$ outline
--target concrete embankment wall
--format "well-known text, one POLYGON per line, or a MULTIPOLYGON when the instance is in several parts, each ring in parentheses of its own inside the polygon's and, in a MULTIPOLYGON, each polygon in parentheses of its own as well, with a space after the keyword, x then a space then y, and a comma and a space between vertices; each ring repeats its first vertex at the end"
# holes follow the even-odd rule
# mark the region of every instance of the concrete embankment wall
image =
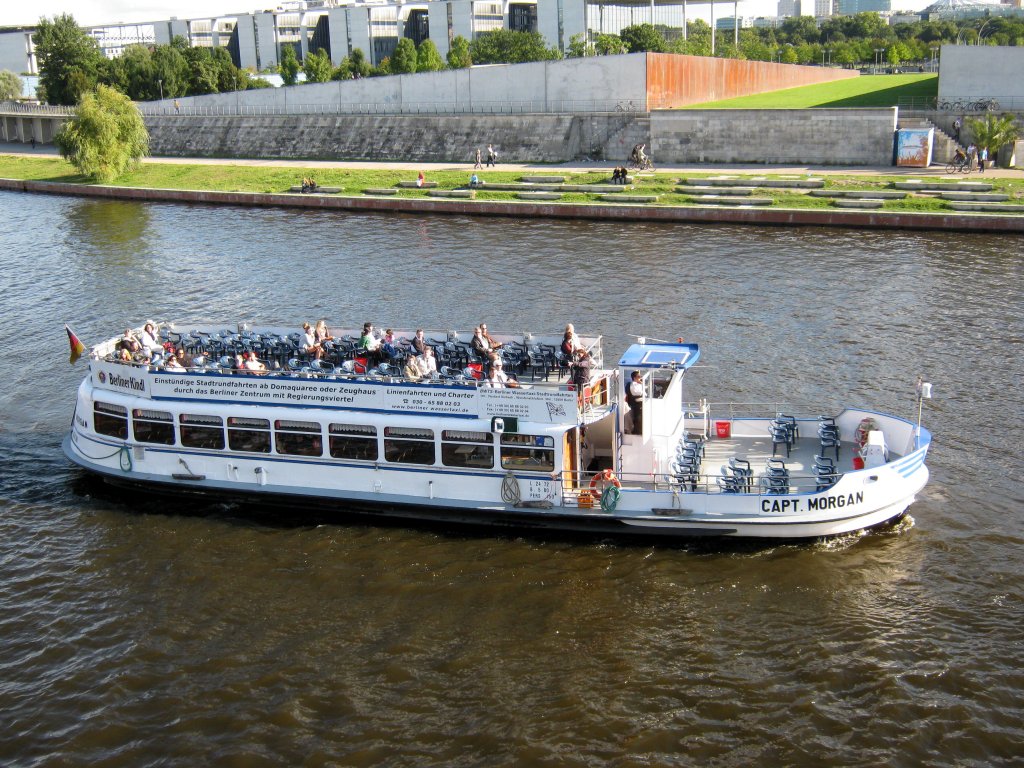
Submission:
POLYGON ((269 207, 294 207, 341 211, 492 216, 523 218, 589 219, 607 221, 639 221, 669 223, 721 223, 787 226, 813 226, 908 230, 942 230, 1020 234, 1024 229, 1024 218, 1017 215, 940 213, 889 213, 876 211, 677 207, 618 204, 562 204, 421 198, 383 198, 379 197, 228 192, 134 188, 8 179, 0 178, 0 189, 21 192, 68 195, 110 199, 269 207))
POLYGON ((890 165, 893 153, 893 134, 896 128, 897 109, 743 110, 706 110, 660 111, 651 114, 652 155, 660 162, 683 163, 699 162, 840 165, 890 165))
POLYGON ((784 163, 852 165, 890 165, 896 117, 895 109, 870 110, 724 110, 660 111, 649 113, 488 115, 220 115, 216 116, 152 115, 146 117, 152 155, 440 162, 471 163, 474 150, 493 144, 506 162, 562 162, 588 158, 624 163, 634 143, 647 143, 655 162, 784 163))

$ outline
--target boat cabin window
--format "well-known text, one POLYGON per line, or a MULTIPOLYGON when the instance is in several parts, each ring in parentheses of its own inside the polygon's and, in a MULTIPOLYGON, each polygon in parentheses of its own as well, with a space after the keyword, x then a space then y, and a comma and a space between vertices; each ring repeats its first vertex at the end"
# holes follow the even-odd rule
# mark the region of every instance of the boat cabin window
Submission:
POLYGON ((264 453, 271 453, 271 437, 269 420, 263 419, 236 417, 228 417, 228 444, 231 450, 238 451, 264 453))
POLYGON ((441 448, 442 456, 442 464, 446 466, 491 469, 494 465, 493 433, 483 432, 452 430, 443 430, 441 448))
POLYGON ((133 433, 136 440, 140 442, 169 445, 173 445, 175 441, 174 419, 172 413, 143 409, 133 409, 133 433))
POLYGON ((223 449, 225 444, 222 417, 209 415, 181 414, 179 417, 181 445, 188 447, 211 449, 223 449))
POLYGON ((651 396, 655 399, 660 399, 664 398, 673 377, 674 371, 670 369, 658 370, 651 371, 651 396))
POLYGON ((124 440, 128 439, 128 415, 127 410, 124 406, 94 401, 94 426, 97 433, 124 440))
POLYGON ((275 443, 277 453, 287 455, 312 456, 322 456, 322 440, 320 423, 314 422, 277 420, 274 425, 275 443))
POLYGON ((552 437, 522 434, 501 434, 501 464, 503 469, 533 471, 553 472, 555 467, 554 454, 554 442, 552 437))
POLYGON ((434 431, 429 429, 396 427, 385 427, 384 436, 384 453, 386 461, 397 463, 406 463, 430 465, 435 463, 434 431))
POLYGON ((377 428, 371 425, 361 425, 339 424, 331 423, 328 428, 329 436, 329 450, 332 458, 376 461, 378 457, 377 428))

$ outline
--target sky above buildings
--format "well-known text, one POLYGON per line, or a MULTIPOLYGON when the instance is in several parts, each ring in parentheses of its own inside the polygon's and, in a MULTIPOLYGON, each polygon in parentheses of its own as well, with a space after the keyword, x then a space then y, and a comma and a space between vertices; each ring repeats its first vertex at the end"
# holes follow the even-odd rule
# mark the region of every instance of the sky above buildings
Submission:
MULTIPOLYGON (((122 22, 127 23, 168 19, 173 16, 183 19, 196 18, 212 15, 229 15, 278 6, 276 0, 35 0, 31 2, 19 2, 4 0, 0 5, 0 26, 33 25, 42 17, 51 17, 69 12, 81 25, 92 26, 122 22)), ((777 0, 741 0, 739 8, 740 16, 774 16, 777 12, 777 0)), ((893 0, 893 9, 920 10, 927 6, 932 0, 893 0)), ((715 17, 732 16, 732 3, 727 0, 715 6, 715 17)), ((701 12, 695 7, 689 15, 693 18, 701 17, 701 12)))

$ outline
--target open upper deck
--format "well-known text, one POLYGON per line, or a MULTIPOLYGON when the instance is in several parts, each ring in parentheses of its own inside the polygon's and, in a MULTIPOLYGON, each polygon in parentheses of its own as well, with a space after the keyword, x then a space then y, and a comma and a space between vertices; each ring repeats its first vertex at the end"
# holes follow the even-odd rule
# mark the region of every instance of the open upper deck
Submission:
POLYGON ((477 418, 514 417, 533 422, 557 424, 577 424, 585 411, 608 407, 617 394, 611 373, 600 368, 603 355, 600 336, 579 336, 580 343, 591 352, 595 363, 583 399, 570 382, 570 362, 560 351, 561 335, 491 334, 501 345, 500 352, 506 372, 514 374, 522 385, 517 388, 490 388, 482 377, 484 362, 470 345, 471 333, 452 331, 425 331, 424 337, 437 359, 437 372, 415 381, 404 374, 406 360, 411 354, 415 331, 405 329, 394 332, 395 357, 376 365, 358 346, 359 336, 351 329, 333 330, 334 340, 324 344, 323 358, 315 359, 301 347, 301 333, 280 327, 226 329, 219 326, 195 326, 184 332, 167 323, 157 328, 160 341, 185 352, 186 369, 166 367, 166 354, 138 355, 126 361, 119 358, 119 336, 94 347, 89 357, 93 387, 155 399, 179 399, 250 404, 285 405, 477 418), (266 366, 267 371, 251 371, 238 368, 235 356, 252 353, 266 366))

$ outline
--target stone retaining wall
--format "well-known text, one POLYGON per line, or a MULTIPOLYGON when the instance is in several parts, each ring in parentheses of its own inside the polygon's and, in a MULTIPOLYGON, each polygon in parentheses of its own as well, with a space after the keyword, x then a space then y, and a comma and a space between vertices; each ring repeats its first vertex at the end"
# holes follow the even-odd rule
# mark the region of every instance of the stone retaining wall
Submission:
POLYGON ((499 161, 564 163, 587 158, 624 163, 633 145, 645 142, 656 163, 787 163, 833 165, 891 165, 896 109, 824 110, 668 110, 649 113, 491 115, 223 115, 217 116, 147 115, 151 154, 168 156, 231 157, 470 163, 476 148, 484 150, 490 142, 499 152, 499 161))

